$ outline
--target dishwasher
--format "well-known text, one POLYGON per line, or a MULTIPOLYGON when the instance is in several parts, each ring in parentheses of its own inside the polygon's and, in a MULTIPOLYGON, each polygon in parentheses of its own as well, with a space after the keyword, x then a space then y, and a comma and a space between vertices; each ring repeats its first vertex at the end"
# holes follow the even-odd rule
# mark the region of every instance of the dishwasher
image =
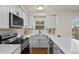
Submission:
POLYGON ((49 54, 54 54, 54 43, 49 37, 49 54))
POLYGON ((30 48, 29 38, 25 38, 27 39, 22 39, 21 50, 21 54, 29 54, 30 52, 29 48, 30 48))

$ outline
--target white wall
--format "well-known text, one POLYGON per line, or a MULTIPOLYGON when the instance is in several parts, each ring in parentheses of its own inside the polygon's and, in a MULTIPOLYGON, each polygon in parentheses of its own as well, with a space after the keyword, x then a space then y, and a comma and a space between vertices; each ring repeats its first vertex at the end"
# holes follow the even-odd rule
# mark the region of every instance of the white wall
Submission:
POLYGON ((77 16, 79 16, 79 12, 57 12, 57 16, 56 25, 56 34, 62 34, 69 37, 72 37, 72 17, 77 16))
POLYGON ((18 29, 14 28, 10 28, 8 29, 0 29, 0 34, 6 33, 17 32, 19 34, 17 35, 22 35, 24 31, 22 30, 24 29, 18 29))

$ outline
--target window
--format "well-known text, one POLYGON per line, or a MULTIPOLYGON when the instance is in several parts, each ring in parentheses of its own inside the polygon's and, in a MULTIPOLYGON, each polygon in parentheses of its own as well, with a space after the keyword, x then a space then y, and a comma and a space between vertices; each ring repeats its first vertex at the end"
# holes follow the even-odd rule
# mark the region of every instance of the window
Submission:
POLYGON ((41 29, 39 30, 44 29, 45 24, 44 23, 46 22, 42 21, 36 21, 35 24, 36 29, 41 29))
POLYGON ((79 17, 75 17, 73 18, 72 19, 72 35, 74 39, 78 39, 79 41, 79 17))

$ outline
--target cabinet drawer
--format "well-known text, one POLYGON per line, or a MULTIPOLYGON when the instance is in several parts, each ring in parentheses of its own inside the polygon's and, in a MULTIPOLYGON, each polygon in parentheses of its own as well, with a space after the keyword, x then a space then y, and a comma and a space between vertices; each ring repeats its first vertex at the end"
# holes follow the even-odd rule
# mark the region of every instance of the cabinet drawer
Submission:
POLYGON ((58 46, 54 44, 54 54, 64 54, 64 53, 58 46))
POLYGON ((21 48, 20 47, 16 49, 13 53, 14 54, 20 54, 21 52, 21 48))

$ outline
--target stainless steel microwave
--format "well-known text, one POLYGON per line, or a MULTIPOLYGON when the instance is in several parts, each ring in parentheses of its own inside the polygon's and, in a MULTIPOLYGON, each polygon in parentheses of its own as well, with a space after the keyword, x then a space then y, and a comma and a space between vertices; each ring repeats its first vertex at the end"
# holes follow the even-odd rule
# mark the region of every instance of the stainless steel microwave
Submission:
POLYGON ((12 13, 9 13, 9 26, 11 27, 15 27, 13 28, 17 27, 21 27, 19 28, 23 27, 23 19, 20 17, 12 13))

